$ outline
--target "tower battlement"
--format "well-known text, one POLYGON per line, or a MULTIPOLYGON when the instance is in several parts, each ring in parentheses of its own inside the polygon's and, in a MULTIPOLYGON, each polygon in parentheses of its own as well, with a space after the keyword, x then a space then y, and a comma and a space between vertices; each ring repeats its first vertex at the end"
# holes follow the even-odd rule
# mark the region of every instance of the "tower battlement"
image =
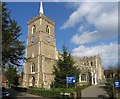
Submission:
POLYGON ((85 56, 81 58, 79 58, 77 59, 84 60, 93 59, 100 58, 100 56, 99 55, 96 55, 92 56, 87 56, 89 57, 85 56))
POLYGON ((53 25, 55 25, 55 22, 54 21, 50 19, 46 16, 41 13, 38 13, 40 14, 36 16, 29 20, 28 21, 28 25, 37 20, 40 19, 40 18, 53 25))

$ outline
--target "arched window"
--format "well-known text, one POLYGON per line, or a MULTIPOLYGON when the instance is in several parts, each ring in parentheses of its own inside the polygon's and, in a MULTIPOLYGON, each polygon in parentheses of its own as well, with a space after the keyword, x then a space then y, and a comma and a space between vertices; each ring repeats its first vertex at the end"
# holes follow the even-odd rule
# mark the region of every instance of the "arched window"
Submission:
POLYGON ((35 64, 33 63, 31 67, 31 72, 34 73, 35 73, 35 64))
POLYGON ((31 77, 29 77, 29 86, 30 86, 34 87, 35 85, 35 77, 33 76, 31 77))
POLYGON ((87 75, 83 74, 81 76, 81 81, 86 81, 86 76, 87 75))
POLYGON ((46 31, 49 35, 50 33, 50 28, 47 24, 46 31))
POLYGON ((91 62, 91 66, 93 66, 93 62, 91 62))
POLYGON ((32 87, 36 86, 35 85, 35 77, 33 75, 31 81, 32 79, 32 87))
POLYGON ((32 33, 33 35, 36 31, 36 29, 35 24, 32 28, 32 33))

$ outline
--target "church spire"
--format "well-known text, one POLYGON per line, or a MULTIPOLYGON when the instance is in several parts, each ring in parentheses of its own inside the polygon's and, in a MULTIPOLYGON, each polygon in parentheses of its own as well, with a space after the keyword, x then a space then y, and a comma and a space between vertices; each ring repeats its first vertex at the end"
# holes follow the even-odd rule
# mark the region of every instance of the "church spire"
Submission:
POLYGON ((39 13, 40 13, 44 14, 43 9, 42 0, 40 0, 40 8, 39 13))

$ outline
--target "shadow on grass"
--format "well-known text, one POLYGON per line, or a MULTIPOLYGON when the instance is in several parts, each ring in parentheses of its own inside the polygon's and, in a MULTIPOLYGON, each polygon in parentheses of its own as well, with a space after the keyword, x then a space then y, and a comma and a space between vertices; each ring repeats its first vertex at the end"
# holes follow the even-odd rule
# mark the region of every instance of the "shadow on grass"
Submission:
POLYGON ((104 85, 103 85, 99 86, 99 87, 105 90, 106 91, 107 91, 107 87, 104 85))
POLYGON ((113 99, 109 97, 108 97, 105 95, 100 95, 99 94, 98 99, 100 98, 101 99, 113 99))
MULTIPOLYGON (((112 89, 110 89, 105 85, 103 86, 98 86, 101 88, 105 91, 106 91, 105 95, 106 94, 111 98, 106 98, 108 99, 112 99, 113 97, 112 93, 112 89)), ((100 96, 99 95, 99 97, 100 97, 100 96)), ((101 97, 102 97, 102 96, 101 95, 101 97)), ((103 97, 104 97, 104 96, 103 95, 103 97)))

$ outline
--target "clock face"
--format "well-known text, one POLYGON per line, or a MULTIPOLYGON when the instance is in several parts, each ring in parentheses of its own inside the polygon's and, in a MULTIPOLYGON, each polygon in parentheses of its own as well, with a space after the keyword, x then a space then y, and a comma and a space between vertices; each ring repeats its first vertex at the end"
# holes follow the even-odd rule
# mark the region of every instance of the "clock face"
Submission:
POLYGON ((32 37, 31 42, 34 43, 35 41, 35 37, 32 37))
POLYGON ((46 40, 49 44, 50 42, 50 37, 47 37, 46 40))

